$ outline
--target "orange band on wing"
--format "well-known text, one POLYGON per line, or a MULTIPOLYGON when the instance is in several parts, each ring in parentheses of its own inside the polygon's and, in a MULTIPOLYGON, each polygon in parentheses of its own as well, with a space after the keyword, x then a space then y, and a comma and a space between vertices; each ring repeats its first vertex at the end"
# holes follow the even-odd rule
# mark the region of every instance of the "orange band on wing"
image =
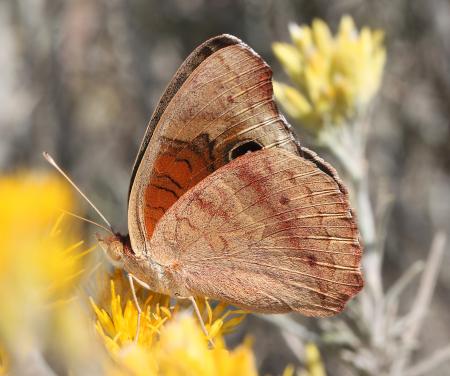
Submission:
POLYGON ((145 204, 144 213, 147 236, 151 237, 157 222, 172 205, 189 189, 211 173, 208 167, 211 162, 209 155, 204 154, 209 148, 201 148, 202 153, 191 149, 182 144, 175 145, 175 141, 172 145, 168 145, 155 162, 151 177, 145 191, 145 204))

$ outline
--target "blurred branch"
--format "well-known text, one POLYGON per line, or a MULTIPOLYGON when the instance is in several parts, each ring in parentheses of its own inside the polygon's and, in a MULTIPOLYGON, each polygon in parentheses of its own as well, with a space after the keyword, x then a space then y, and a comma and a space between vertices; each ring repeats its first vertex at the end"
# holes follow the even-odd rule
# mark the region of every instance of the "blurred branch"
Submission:
POLYGON ((297 336, 285 330, 282 330, 281 333, 285 341, 289 348, 296 357, 298 359, 299 363, 303 363, 305 362, 304 351, 304 345, 301 339, 297 336))
POLYGON ((274 325, 278 326, 281 330, 295 335, 305 341, 312 341, 316 342, 316 343, 320 341, 320 336, 313 332, 309 330, 304 326, 300 324, 294 320, 289 316, 285 315, 271 315, 257 314, 255 316, 274 325))
POLYGON ((405 376, 419 376, 428 374, 431 370, 435 368, 439 365, 446 361, 450 360, 450 345, 436 351, 430 356, 405 372, 405 376))
POLYGON ((445 232, 438 232, 434 238, 424 272, 423 272, 420 285, 414 305, 411 311, 405 319, 406 323, 403 333, 403 345, 392 367, 391 375, 402 375, 411 357, 411 353, 415 347, 417 338, 422 327, 425 315, 429 307, 441 265, 447 240, 445 232))
POLYGON ((424 268, 424 261, 420 260, 413 263, 400 277, 388 291, 385 298, 386 304, 387 305, 391 304, 394 301, 398 299, 400 295, 404 290, 420 272, 422 272, 424 268))

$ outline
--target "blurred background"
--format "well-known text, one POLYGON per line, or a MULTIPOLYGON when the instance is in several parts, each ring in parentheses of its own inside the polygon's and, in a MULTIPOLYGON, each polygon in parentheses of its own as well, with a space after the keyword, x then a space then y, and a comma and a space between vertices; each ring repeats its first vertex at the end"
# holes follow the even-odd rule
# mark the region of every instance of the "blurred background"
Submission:
MULTIPOLYGON (((0 163, 2 174, 21 170, 50 171, 40 154, 45 149, 53 155, 119 230, 126 231, 126 200, 132 165, 152 111, 165 87, 185 57, 198 45, 210 37, 223 33, 235 34, 258 52, 272 67, 277 81, 287 80, 271 49, 272 42, 289 40, 288 23, 310 24, 314 18, 322 18, 335 31, 342 15, 350 14, 358 25, 384 30, 387 58, 381 89, 373 108, 368 145, 368 153, 371 197, 374 203, 390 202, 383 265, 383 284, 389 287, 415 260, 426 259, 434 234, 439 230, 450 233, 450 3, 446 0, 348 0, 332 1, 320 0, 286 1, 264 0, 169 0, 165 1, 133 0, 68 1, 46 0, 3 0, 0 5, 0 163)), ((447 247, 437 282, 437 286, 419 338, 420 345, 413 357, 418 359, 448 345, 450 340, 450 254, 447 247)), ((249 333, 255 338, 254 347, 260 372, 276 374, 287 364, 299 362, 276 326, 256 317, 248 317, 239 339, 249 333)), ((322 352, 329 375, 345 375, 337 366, 333 354, 322 352)), ((399 309, 412 303, 417 286, 413 282, 403 296, 399 309)), ((432 375, 448 374, 449 362, 433 370, 432 375)), ((297 132, 304 145, 313 146, 301 130, 297 132)), ((307 326, 315 326, 314 320, 297 319, 307 326)), ((84 206, 86 215, 94 218, 93 212, 84 206)), ((317 150, 325 157, 327 152, 317 150)))

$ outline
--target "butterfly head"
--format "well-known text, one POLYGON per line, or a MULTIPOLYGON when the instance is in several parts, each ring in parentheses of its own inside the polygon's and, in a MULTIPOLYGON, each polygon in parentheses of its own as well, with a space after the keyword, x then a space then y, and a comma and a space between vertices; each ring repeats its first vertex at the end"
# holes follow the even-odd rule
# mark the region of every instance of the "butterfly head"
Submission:
POLYGON ((127 235, 125 236, 118 233, 117 233, 105 238, 97 234, 97 239, 100 246, 103 250, 112 264, 116 267, 123 268, 124 264, 124 257, 125 253, 131 251, 129 236, 127 235))

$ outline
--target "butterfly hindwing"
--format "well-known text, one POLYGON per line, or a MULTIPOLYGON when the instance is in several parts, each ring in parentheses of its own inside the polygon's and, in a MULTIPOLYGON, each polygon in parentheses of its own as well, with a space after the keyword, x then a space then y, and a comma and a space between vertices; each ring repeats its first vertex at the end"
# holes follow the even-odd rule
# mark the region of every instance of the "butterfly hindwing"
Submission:
POLYGON ((149 249, 149 257, 165 267, 165 272, 184 285, 194 295, 207 296, 258 312, 285 312, 293 310, 311 316, 327 316, 340 312, 347 300, 362 288, 363 282, 359 268, 361 252, 355 220, 349 207, 347 195, 333 177, 321 170, 317 164, 282 149, 265 149, 244 155, 222 167, 201 181, 180 198, 166 213, 157 224, 149 249))

